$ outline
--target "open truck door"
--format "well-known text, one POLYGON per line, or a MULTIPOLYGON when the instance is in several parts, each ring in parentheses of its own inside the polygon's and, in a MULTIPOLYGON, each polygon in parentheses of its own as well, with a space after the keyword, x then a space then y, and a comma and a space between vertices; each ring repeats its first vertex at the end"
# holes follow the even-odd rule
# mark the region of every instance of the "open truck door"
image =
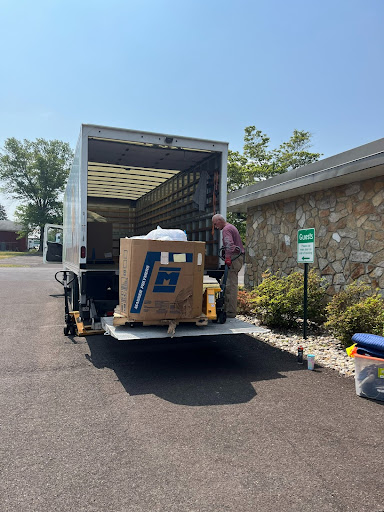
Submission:
POLYGON ((62 262, 62 252, 63 230, 63 226, 59 225, 51 224, 46 224, 44 230, 43 258, 43 263, 58 263, 62 262))

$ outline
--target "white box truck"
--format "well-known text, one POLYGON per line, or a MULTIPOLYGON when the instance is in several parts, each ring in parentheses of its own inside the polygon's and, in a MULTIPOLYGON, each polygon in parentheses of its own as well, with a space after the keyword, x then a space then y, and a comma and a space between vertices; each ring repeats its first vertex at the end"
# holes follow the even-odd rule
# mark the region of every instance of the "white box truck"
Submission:
MULTIPOLYGON (((118 303, 119 242, 121 238, 144 235, 159 226, 164 229, 183 229, 189 241, 202 241, 206 243, 205 273, 213 277, 219 277, 221 262, 219 256, 221 237, 219 231, 213 232, 211 219, 214 212, 226 216, 228 143, 158 133, 154 133, 84 124, 81 128, 73 162, 64 196, 64 205, 62 259, 70 291, 69 297, 70 309, 78 311, 83 324, 94 330, 100 327, 100 318, 111 315, 118 303)), ((55 240, 57 240, 57 226, 55 226, 55 240)), ((45 245, 50 244, 47 235, 45 245)), ((45 257, 49 260, 49 250, 45 257)), ((57 261, 57 255, 52 258, 57 261)))
MULTIPOLYGON (((66 290, 64 334, 90 334, 104 332, 122 340, 167 337, 167 330, 161 327, 131 329, 113 325, 112 315, 119 302, 119 259, 121 238, 145 235, 159 226, 163 229, 180 229, 186 231, 188 241, 205 242, 204 273, 208 279, 221 279, 223 266, 219 256, 222 239, 220 231, 213 231, 211 219, 214 213, 227 214, 227 165, 228 143, 156 133, 82 124, 80 133, 64 196, 63 226, 46 225, 44 241, 44 261, 60 261, 62 256, 63 270, 56 273, 56 278, 66 290)), ((224 324, 216 323, 203 328, 184 324, 177 328, 175 336, 214 335, 264 331, 234 318, 224 324)))
MULTIPOLYGON (((104 331, 119 339, 126 340, 167 337, 167 330, 159 327, 134 329, 113 326, 112 316, 119 301, 119 259, 121 238, 145 235, 159 226, 163 229, 180 229, 186 231, 188 241, 205 242, 204 274, 211 279, 221 279, 223 266, 219 256, 222 239, 220 231, 213 231, 211 219, 214 213, 227 214, 227 165, 228 143, 187 137, 83 124, 80 133, 64 196, 63 226, 47 225, 44 240, 44 261, 57 261, 62 257, 63 269, 55 275, 66 291, 64 334, 91 334, 104 331), (63 232, 59 237, 60 227, 63 232)), ((206 334, 231 334, 264 330, 231 318, 226 324, 210 323, 209 328, 190 327, 186 323, 177 328, 176 337, 206 334)))

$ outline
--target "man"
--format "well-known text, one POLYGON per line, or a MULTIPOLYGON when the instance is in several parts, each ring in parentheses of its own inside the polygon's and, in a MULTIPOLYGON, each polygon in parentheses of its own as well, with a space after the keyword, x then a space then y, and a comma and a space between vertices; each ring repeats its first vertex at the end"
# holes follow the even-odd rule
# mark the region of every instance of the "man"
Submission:
POLYGON ((212 222, 214 227, 222 231, 223 242, 225 250, 225 263, 229 268, 226 288, 225 293, 225 305, 227 317, 234 318, 237 313, 238 272, 241 270, 244 260, 244 249, 239 232, 235 226, 227 222, 222 215, 217 214, 212 217, 212 222), (238 253, 237 246, 240 250, 241 254, 238 258, 234 259, 238 253))

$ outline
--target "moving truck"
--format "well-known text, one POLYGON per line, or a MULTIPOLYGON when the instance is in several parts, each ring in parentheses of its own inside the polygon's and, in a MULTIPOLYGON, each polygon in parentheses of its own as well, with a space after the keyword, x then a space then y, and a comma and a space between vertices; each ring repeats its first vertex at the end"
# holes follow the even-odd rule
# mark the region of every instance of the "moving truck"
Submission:
MULTIPOLYGON (((158 133, 154 133, 84 124, 81 128, 73 162, 64 196, 64 212, 62 246, 63 267, 66 272, 66 282, 69 292, 70 309, 77 312, 82 323, 90 329, 98 330, 101 317, 111 316, 119 301, 119 270, 120 238, 145 235, 158 227, 164 229, 179 229, 185 231, 188 241, 205 242, 204 274, 216 278, 221 276, 219 252, 221 244, 221 233, 212 229, 211 217, 215 212, 226 216, 228 143, 158 133)), ((58 226, 54 226, 56 237, 58 226)))

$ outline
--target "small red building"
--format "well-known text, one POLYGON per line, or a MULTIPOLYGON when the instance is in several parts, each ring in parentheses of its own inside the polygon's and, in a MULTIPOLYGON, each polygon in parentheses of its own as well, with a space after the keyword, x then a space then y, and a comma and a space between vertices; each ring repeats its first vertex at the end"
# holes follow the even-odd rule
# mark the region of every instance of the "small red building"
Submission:
POLYGON ((6 220, 0 220, 0 251, 20 251, 22 252, 27 251, 28 242, 27 241, 27 237, 25 237, 18 239, 18 231, 22 229, 20 225, 12 221, 6 220))

